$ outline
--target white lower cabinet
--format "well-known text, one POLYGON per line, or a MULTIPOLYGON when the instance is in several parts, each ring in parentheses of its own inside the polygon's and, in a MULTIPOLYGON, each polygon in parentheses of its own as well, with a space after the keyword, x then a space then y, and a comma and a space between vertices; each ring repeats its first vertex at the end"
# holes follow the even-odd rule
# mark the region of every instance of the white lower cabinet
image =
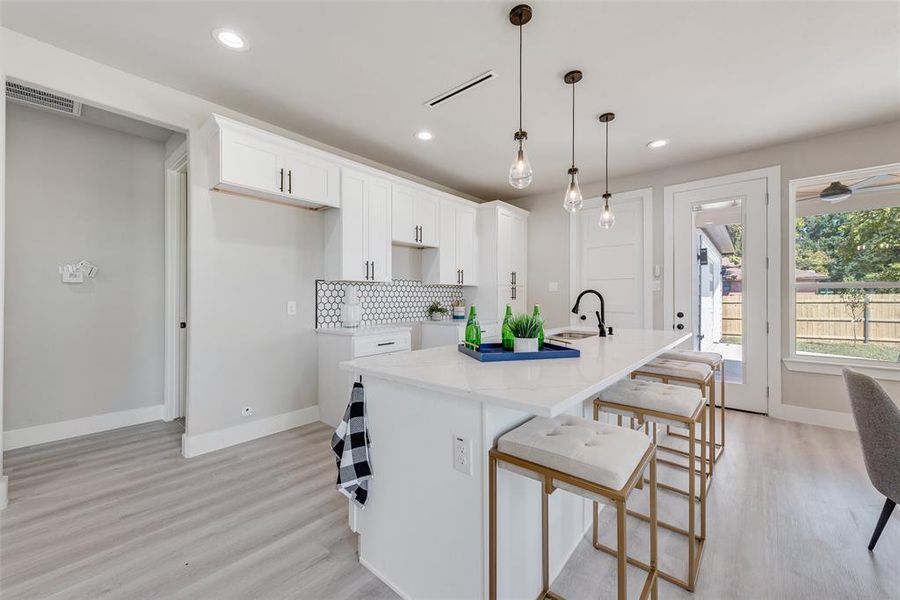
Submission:
POLYGON ((387 282, 391 280, 391 182, 363 172, 343 168, 341 176, 341 210, 325 212, 325 278, 330 280, 371 281, 387 282))
POLYGON ((423 283, 430 284, 476 286, 478 282, 477 265, 477 232, 476 211, 473 207, 449 200, 440 200, 440 248, 423 250, 423 283))
POLYGON ((348 403, 354 380, 353 374, 340 370, 338 363, 362 357, 399 352, 408 352, 411 348, 411 337, 409 328, 399 327, 380 331, 375 330, 317 329, 318 355, 318 399, 320 420, 334 428, 338 425, 348 403))
MULTIPOLYGON (((421 326, 421 349, 447 345, 455 345, 464 341, 466 324, 466 320, 460 320, 454 321, 447 320, 443 321, 424 321, 421 326)), ((500 342, 500 324, 492 323, 481 323, 482 343, 500 342)))

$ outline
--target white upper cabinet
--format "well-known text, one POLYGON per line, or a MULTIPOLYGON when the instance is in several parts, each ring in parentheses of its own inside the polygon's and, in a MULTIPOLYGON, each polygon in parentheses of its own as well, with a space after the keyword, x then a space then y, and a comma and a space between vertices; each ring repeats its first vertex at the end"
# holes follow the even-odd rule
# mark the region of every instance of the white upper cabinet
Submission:
POLYGON ((391 280, 391 182, 366 173, 343 168, 341 179, 341 210, 325 212, 325 278, 331 280, 387 282, 391 280))
POLYGON ((439 198, 415 187, 399 184, 394 184, 392 190, 392 241, 397 244, 422 248, 427 247, 437 247, 439 239, 439 198))
POLYGON ((438 205, 439 217, 439 231, 440 247, 435 249, 427 249, 423 251, 423 282, 429 284, 463 285, 474 286, 478 284, 476 259, 477 253, 476 210, 473 206, 450 200, 440 199, 438 205))
POLYGON ((527 226, 528 212, 500 201, 493 201, 478 206, 478 267, 482 285, 477 288, 474 299, 482 321, 502 321, 506 304, 510 305, 514 313, 527 312, 527 226))
POLYGON ((307 208, 340 207, 340 168, 337 162, 330 160, 328 155, 298 142, 214 114, 204 126, 209 146, 209 162, 208 169, 210 189, 232 192, 307 208))

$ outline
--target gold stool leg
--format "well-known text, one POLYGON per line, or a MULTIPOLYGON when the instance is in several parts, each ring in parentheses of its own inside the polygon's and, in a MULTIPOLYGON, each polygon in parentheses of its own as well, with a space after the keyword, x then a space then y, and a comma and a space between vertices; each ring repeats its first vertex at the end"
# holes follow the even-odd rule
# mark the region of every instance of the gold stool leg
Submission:
POLYGON ((626 508, 624 499, 616 501, 617 521, 617 578, 618 600, 627 600, 627 566, 628 560, 626 542, 626 508))
POLYGON ((714 378, 710 378, 709 382, 705 385, 701 384, 701 391, 708 402, 709 418, 708 417, 710 452, 709 459, 709 475, 712 479, 714 469, 715 455, 716 425, 716 418, 715 413, 716 411, 714 378))
POLYGON ((721 375, 720 393, 721 413, 720 411, 721 427, 721 442, 720 446, 724 451, 725 445, 725 370, 724 372, 725 364, 724 360, 719 364, 720 377, 721 375))
POLYGON ((541 490, 541 507, 542 529, 542 597, 546 597, 549 592, 550 583, 549 580, 549 517, 548 502, 549 498, 548 487, 549 481, 545 479, 542 483, 541 490))
MULTIPOLYGON (((657 467, 655 451, 651 459, 649 472, 650 476, 649 504, 650 518, 650 563, 651 569, 658 570, 657 519, 657 467)), ((651 594, 652 600, 658 600, 658 576, 654 575, 651 594)))
POLYGON ((695 487, 696 435, 695 428, 691 426, 689 436, 689 448, 688 489, 687 504, 689 508, 688 529, 689 558, 688 565, 688 590, 693 592, 696 576, 694 567, 695 563, 696 546, 695 533, 695 508, 694 504, 695 492, 695 487))
POLYGON ((492 456, 489 459, 489 571, 489 600, 496 600, 497 596, 497 500, 496 494, 497 464, 497 459, 492 456))

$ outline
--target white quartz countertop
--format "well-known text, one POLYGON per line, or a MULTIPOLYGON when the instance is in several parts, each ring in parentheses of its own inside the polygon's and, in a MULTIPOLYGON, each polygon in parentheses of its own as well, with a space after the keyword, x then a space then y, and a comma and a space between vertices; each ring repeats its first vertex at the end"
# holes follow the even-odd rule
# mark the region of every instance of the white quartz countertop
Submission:
MULTIPOLYGON (((540 416, 553 417, 586 400, 660 354, 675 347, 690 337, 689 333, 671 331, 636 329, 616 329, 613 336, 602 338, 596 336, 574 341, 570 345, 581 350, 581 357, 571 358, 482 363, 458 351, 455 346, 444 346, 411 352, 368 357, 340 363, 340 367, 346 371, 455 395, 486 403, 523 411, 540 416)), ((580 330, 596 333, 596 328, 570 328, 566 331, 580 330)))
POLYGON ((321 327, 316 329, 317 334, 345 336, 358 336, 386 334, 411 331, 411 327, 402 325, 386 325, 382 326, 372 326, 352 328, 334 327, 336 328, 321 327))

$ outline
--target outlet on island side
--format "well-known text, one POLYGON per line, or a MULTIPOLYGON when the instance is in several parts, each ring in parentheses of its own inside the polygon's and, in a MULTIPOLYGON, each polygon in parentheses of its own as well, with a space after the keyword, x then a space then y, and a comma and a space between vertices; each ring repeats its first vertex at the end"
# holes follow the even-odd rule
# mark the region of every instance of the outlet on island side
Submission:
POLYGON ((247 417, 252 416, 253 414, 253 408, 249 406, 245 406, 242 410, 241 412, 242 416, 247 417))
POLYGON ((453 435, 453 468, 467 475, 472 475, 471 460, 471 441, 465 437, 453 435))

